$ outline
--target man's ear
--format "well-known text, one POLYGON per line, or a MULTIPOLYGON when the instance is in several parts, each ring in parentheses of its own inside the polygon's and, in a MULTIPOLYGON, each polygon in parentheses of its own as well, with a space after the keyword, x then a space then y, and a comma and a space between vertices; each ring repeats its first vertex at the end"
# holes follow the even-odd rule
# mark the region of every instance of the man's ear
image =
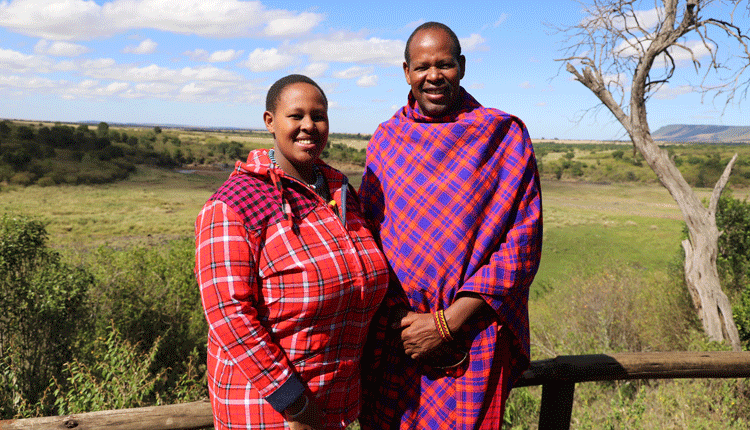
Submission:
POLYGON ((404 60, 403 65, 403 67, 406 80, 407 84, 410 85, 411 85, 410 81, 409 72, 409 65, 404 60))
POLYGON ((267 129, 273 136, 274 133, 274 118, 273 114, 269 111, 265 111, 263 115, 263 119, 267 129))
POLYGON ((464 55, 460 55, 458 59, 459 64, 460 68, 460 75, 459 80, 464 78, 465 70, 466 59, 464 55))

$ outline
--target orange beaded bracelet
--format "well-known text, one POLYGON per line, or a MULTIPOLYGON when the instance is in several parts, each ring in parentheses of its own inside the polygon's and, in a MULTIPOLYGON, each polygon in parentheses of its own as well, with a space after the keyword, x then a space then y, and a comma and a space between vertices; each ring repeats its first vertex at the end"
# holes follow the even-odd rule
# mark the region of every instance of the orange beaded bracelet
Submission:
POLYGON ((444 314, 444 310, 441 309, 433 313, 434 320, 440 335, 444 341, 449 342, 453 341, 453 338, 451 334, 444 314))

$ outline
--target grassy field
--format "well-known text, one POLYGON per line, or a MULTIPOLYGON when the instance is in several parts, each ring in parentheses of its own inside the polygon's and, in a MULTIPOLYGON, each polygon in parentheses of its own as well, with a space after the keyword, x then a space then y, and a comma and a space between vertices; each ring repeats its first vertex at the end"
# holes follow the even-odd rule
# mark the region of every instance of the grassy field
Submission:
MULTIPOLYGON (((647 270, 658 270, 678 252, 681 235, 681 214, 669 195, 661 186, 649 184, 621 184, 601 185, 571 182, 545 181, 543 187, 545 234, 543 259, 535 285, 545 288, 563 281, 574 272, 596 272, 609 264, 624 263, 635 265, 647 270)), ((93 186, 23 187, 5 187, 0 190, 0 212, 33 215, 47 221, 52 245, 56 247, 94 247, 105 244, 121 246, 131 243, 150 243, 193 235, 193 220, 204 202, 227 176, 227 172, 205 172, 188 174, 140 167, 137 174, 127 180, 114 184, 93 186)), ((360 176, 353 166, 343 166, 356 185, 360 176)))

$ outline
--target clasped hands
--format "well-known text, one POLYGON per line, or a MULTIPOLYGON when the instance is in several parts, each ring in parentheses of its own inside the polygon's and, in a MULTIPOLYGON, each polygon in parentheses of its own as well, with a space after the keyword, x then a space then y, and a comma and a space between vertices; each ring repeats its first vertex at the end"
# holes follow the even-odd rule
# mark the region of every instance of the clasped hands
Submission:
POLYGON ((439 332, 435 324, 432 314, 426 313, 417 313, 403 308, 399 308, 394 311, 391 322, 391 328, 397 329, 401 329, 401 340, 405 353, 413 359, 418 359, 423 357, 427 357, 435 351, 444 341, 439 332))

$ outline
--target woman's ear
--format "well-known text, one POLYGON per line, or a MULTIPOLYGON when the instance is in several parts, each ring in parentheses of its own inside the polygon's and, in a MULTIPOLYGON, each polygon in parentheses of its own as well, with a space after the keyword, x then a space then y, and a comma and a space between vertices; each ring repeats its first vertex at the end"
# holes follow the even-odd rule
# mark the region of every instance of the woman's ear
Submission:
POLYGON ((273 135, 274 133, 274 118, 273 114, 269 111, 265 111, 263 115, 264 122, 268 131, 273 135))

